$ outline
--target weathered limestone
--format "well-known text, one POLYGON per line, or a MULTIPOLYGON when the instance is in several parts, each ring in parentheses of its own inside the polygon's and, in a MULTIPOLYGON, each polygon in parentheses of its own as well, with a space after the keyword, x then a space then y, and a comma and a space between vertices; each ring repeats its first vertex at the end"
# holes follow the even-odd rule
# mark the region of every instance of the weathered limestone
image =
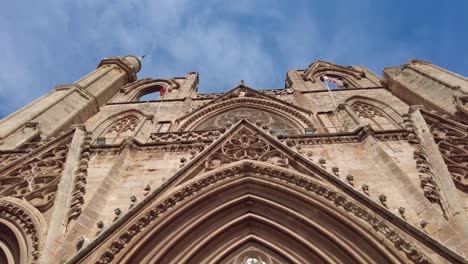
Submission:
POLYGON ((99 111, 99 107, 105 103, 125 84, 136 80, 136 74, 139 70, 141 66, 139 61, 136 57, 129 56, 125 57, 106 58, 102 61, 97 69, 73 84, 67 85, 60 85, 50 92, 37 100, 0 121, 0 149, 4 150, 16 148, 40 135, 43 139, 55 134, 60 131, 67 130, 71 125, 76 124, 83 123, 90 117, 99 111))
POLYGON ((468 80, 467 78, 444 69, 425 61, 417 60, 411 60, 410 62, 401 66, 397 67, 386 68, 383 72, 389 89, 394 95, 411 105, 424 105, 427 110, 434 110, 451 116, 451 117, 466 123, 468 119, 467 105, 465 105, 468 94, 468 80))

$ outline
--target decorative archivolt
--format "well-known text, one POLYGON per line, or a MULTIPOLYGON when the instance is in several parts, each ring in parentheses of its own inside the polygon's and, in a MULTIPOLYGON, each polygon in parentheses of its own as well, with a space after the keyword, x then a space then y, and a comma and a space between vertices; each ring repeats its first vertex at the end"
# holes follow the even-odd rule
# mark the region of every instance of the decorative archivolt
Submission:
POLYGON ((289 135, 302 134, 304 129, 302 124, 298 124, 287 117, 259 109, 244 107, 237 107, 239 108, 232 109, 225 112, 215 114, 201 120, 192 130, 208 130, 213 129, 228 128, 239 121, 243 119, 247 120, 252 123, 262 127, 264 129, 269 131, 273 134, 285 134, 289 135))
POLYGON ((273 115, 278 117, 286 121, 296 128, 299 129, 303 129, 306 127, 313 127, 314 125, 305 114, 286 104, 261 98, 249 97, 235 97, 210 104, 179 120, 179 131, 185 131, 192 130, 212 118, 221 114, 240 108, 246 108, 266 113, 274 113, 273 115))
POLYGON ((157 79, 145 78, 132 83, 128 84, 122 88, 121 87, 120 93, 116 94, 111 101, 112 103, 125 102, 138 102, 139 98, 146 94, 160 91, 164 87, 169 90, 178 89, 181 85, 172 79, 157 79))
POLYGON ((235 250, 234 250, 220 262, 228 264, 285 264, 289 262, 286 259, 277 253, 273 251, 262 241, 257 242, 246 239, 246 241, 242 241, 240 245, 237 246, 235 250))
POLYGON ((388 105, 377 100, 365 97, 360 96, 356 96, 347 100, 346 103, 357 117, 358 117, 362 120, 365 120, 373 129, 378 130, 385 130, 400 129, 403 121, 402 117, 393 109, 388 105))
MULTIPOLYGON (((279 167, 273 167, 263 162, 242 160, 206 173, 193 179, 152 205, 132 214, 135 218, 123 227, 119 227, 111 240, 100 249, 92 252, 105 252, 98 256, 81 255, 82 260, 74 259, 70 263, 89 261, 100 263, 127 263, 132 260, 142 264, 152 261, 164 263, 174 262, 179 263, 228 263, 232 252, 237 252, 243 241, 260 243, 267 246, 271 251, 292 263, 307 263, 312 260, 316 263, 338 262, 355 263, 431 263, 430 259, 386 221, 348 197, 314 180, 310 177, 279 167), (191 225, 185 225, 185 220, 190 221, 191 225)), ((97 248, 93 243, 89 248, 97 248)))
MULTIPOLYGON (((43 241, 43 237, 47 230, 47 224, 40 212, 26 201, 11 197, 0 197, 0 248, 3 252, 3 257, 12 263, 37 263, 43 241)), ((3 261, 0 256, 0 263, 11 263, 3 261)))

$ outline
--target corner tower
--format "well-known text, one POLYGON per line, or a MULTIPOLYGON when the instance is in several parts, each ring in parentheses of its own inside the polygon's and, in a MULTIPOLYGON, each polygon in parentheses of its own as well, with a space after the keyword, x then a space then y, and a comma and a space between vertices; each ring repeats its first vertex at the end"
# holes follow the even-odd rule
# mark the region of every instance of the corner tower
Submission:
POLYGON ((69 129, 71 125, 83 123, 90 117, 99 111, 99 108, 109 100, 124 85, 137 79, 136 74, 141 68, 141 62, 136 56, 127 56, 125 57, 112 57, 103 59, 95 70, 72 84, 58 85, 52 91, 0 121, 0 150, 5 150, 18 148, 29 141, 37 139, 39 140, 47 138, 59 132, 69 129))

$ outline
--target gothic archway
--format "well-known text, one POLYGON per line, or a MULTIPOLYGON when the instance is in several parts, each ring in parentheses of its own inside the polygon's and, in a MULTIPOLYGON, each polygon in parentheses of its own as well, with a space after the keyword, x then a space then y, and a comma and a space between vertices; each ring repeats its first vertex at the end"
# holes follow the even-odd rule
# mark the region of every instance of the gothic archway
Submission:
POLYGON ((291 135, 298 134, 302 134, 304 129, 302 126, 290 118, 279 113, 275 113, 251 107, 238 107, 233 109, 227 109, 224 111, 219 113, 217 112, 201 120, 197 124, 192 130, 202 130, 219 129, 225 127, 229 127, 234 124, 243 119, 247 120, 252 123, 263 127, 269 131, 274 135, 283 134, 291 135))
POLYGON ((47 227, 46 223, 40 212, 36 208, 25 201, 11 197, 2 197, 0 200, 0 263, 11 264, 36 263, 38 258, 43 237, 47 227))
MULTIPOLYGON (((183 184, 178 190, 165 200, 147 210, 146 215, 138 220, 101 256, 100 261, 106 263, 111 260, 116 263, 230 263, 244 256, 246 245, 254 245, 257 253, 265 259, 280 260, 291 263, 397 263, 408 262, 409 258, 418 263, 425 263, 425 258, 408 242, 383 222, 364 209, 358 209, 356 204, 350 205, 345 197, 329 189, 315 180, 298 177, 291 171, 255 161, 239 161, 197 177, 183 184), (382 239, 382 233, 377 232, 380 228, 389 237, 382 239), (372 229, 371 224, 379 224, 379 228, 372 229), (349 208, 353 213, 347 212, 343 209, 349 208), (360 220, 350 215, 362 217, 360 220), (407 259, 403 251, 409 254, 407 259), (185 195, 192 195, 189 200, 185 195)), ((249 255, 254 259, 257 255, 249 255)))
POLYGON ((251 97, 236 97, 215 103, 202 107, 198 110, 178 120, 179 126, 179 130, 184 131, 189 131, 202 125, 212 118, 224 113, 244 108, 247 109, 255 109, 255 111, 263 112, 268 115, 274 115, 276 119, 283 120, 283 123, 288 123, 290 126, 299 131, 309 127, 315 127, 306 115, 311 114, 301 112, 294 108, 284 104, 274 101, 269 101, 264 99, 251 97))

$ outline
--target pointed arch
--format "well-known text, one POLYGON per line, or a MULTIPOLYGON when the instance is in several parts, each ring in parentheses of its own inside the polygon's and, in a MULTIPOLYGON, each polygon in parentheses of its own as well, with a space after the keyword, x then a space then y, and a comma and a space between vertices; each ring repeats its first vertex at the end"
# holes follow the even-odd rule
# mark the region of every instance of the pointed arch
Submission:
POLYGON ((120 93, 116 94, 110 103, 131 102, 137 102, 145 95, 152 93, 158 93, 161 89, 165 88, 169 90, 176 89, 180 88, 180 84, 172 79, 159 79, 145 78, 129 84, 123 87, 120 91, 120 93))
POLYGON ((105 138, 107 144, 117 144, 129 136, 132 136, 143 118, 143 113, 137 110, 132 109, 132 110, 122 112, 114 115, 106 119, 99 124, 93 131, 94 138, 105 138))
POLYGON ((328 70, 325 70, 317 72, 314 78, 320 81, 325 87, 323 88, 326 88, 326 84, 324 84, 324 76, 326 76, 338 79, 342 81, 344 85, 344 88, 360 88, 360 85, 353 79, 353 75, 351 75, 347 72, 339 71, 332 69, 328 70))
POLYGON ((33 206, 27 202, 13 197, 2 197, 0 200, 0 263, 12 263, 16 264, 29 263, 35 263, 38 258, 44 235, 47 229, 47 224, 41 213, 33 206))
POLYGON ((100 256, 98 263, 111 261, 115 263, 213 263, 228 258, 243 242, 262 243, 273 253, 293 263, 337 263, 399 263, 411 261, 418 263, 425 263, 429 260, 391 227, 372 213, 313 179, 292 171, 287 173, 283 170, 261 162, 244 160, 201 175, 187 182, 170 195, 162 195, 163 199, 144 210, 146 212, 124 228, 107 244, 109 248, 100 256))
POLYGON ((403 127, 401 125, 403 121, 402 117, 390 106, 378 100, 372 98, 361 96, 353 96, 346 101, 346 103, 350 108, 355 115, 361 120, 368 124, 375 130, 385 130, 400 129, 403 127))
MULTIPOLYGON (((210 122, 218 116, 240 109, 253 110, 252 113, 255 112, 262 113, 271 119, 271 124, 277 122, 279 127, 284 126, 284 130, 289 129, 292 131, 297 131, 297 135, 304 133, 304 128, 309 127, 315 127, 306 115, 311 113, 302 113, 295 109, 287 105, 275 101, 252 97, 233 97, 226 100, 214 103, 195 112, 189 116, 179 119, 179 130, 184 131, 188 131, 203 127, 204 123, 210 122)), ((251 120, 255 123, 265 125, 264 121, 259 118, 260 123, 256 122, 258 120, 251 120)))
POLYGON ((223 111, 216 111, 202 119, 191 129, 194 130, 212 130, 230 126, 242 119, 245 119, 254 124, 258 124, 269 130, 273 134, 302 134, 304 128, 299 122, 299 124, 289 117, 277 112, 276 113, 263 109, 259 109, 256 107, 249 106, 247 107, 235 107, 223 109, 223 111))
POLYGON ((328 62, 318 60, 313 63, 303 74, 303 79, 311 81, 315 83, 317 80, 322 81, 322 76, 337 77, 342 80, 345 84, 345 88, 359 88, 362 86, 358 83, 366 76, 365 72, 357 69, 353 67, 346 67, 335 64, 328 62))

